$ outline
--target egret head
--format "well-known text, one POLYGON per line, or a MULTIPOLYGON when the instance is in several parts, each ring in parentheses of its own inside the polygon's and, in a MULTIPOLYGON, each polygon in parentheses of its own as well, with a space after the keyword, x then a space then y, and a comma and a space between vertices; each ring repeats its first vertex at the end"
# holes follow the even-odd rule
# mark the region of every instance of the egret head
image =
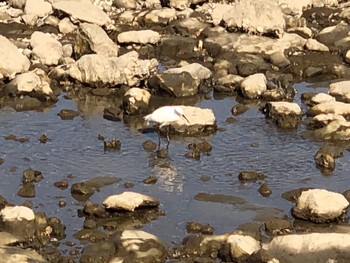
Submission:
POLYGON ((183 118, 190 124, 189 120, 188 120, 184 114, 183 108, 180 106, 176 106, 175 108, 174 106, 174 110, 176 114, 183 118))

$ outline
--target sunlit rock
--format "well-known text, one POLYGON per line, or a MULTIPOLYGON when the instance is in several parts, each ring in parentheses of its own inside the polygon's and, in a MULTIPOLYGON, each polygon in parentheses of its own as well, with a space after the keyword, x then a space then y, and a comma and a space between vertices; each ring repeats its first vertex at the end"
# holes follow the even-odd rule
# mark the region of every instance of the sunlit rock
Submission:
POLYGON ((185 65, 181 67, 177 68, 171 68, 164 71, 164 73, 168 73, 177 74, 181 73, 185 71, 191 74, 191 75, 194 79, 198 79, 202 80, 210 78, 212 74, 210 70, 202 65, 198 63, 190 63, 192 64, 185 65))
POLYGON ((118 42, 121 43, 127 43, 146 44, 155 44, 159 42, 161 37, 159 33, 155 31, 151 30, 141 30, 137 31, 129 31, 123 32, 118 35, 118 42))
POLYGON ((128 114, 136 114, 143 113, 147 111, 151 96, 151 95, 147 90, 139 88, 130 88, 125 94, 123 100, 123 107, 124 111, 128 114))
POLYGON ((0 215, 3 221, 18 221, 27 220, 29 221, 34 220, 35 216, 33 210, 27 207, 23 206, 7 206, 0 211, 0 215))
POLYGON ((299 197, 293 209, 293 216, 314 222, 320 223, 332 221, 336 220, 342 217, 347 210, 349 205, 349 203, 343 195, 335 192, 331 192, 323 189, 310 189, 312 190, 303 191, 299 197))
POLYGON ((329 94, 345 102, 350 102, 350 81, 346 80, 346 81, 335 82, 330 84, 329 87, 329 94))
POLYGON ((247 77, 240 83, 240 87, 242 94, 246 97, 250 99, 254 99, 260 97, 267 89, 267 81, 265 75, 261 73, 258 73, 247 77))
POLYGON ((272 119, 272 121, 276 123, 276 125, 282 128, 287 129, 293 129, 297 128, 300 124, 302 115, 302 111, 300 107, 297 103, 287 102, 268 102, 263 110, 266 116, 266 118, 272 119))

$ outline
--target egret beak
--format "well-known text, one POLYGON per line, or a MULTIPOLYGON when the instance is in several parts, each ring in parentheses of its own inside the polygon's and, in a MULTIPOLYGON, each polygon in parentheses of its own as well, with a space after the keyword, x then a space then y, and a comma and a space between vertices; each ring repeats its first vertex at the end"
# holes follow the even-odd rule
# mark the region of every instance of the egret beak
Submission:
POLYGON ((185 115, 180 115, 189 123, 187 124, 191 124, 188 119, 187 119, 185 115))

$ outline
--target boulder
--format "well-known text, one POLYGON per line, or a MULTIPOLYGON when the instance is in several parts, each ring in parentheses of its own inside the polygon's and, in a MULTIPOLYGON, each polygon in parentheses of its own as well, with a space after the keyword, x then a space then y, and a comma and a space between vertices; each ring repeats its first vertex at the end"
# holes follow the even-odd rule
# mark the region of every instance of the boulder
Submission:
POLYGON ((149 104, 151 97, 151 95, 147 90, 139 88, 130 88, 125 94, 123 100, 123 104, 124 112, 128 114, 134 115, 135 114, 145 113, 148 109, 149 104))
POLYGON ((97 6, 93 5, 91 1, 87 0, 63 0, 59 1, 53 1, 53 8, 64 12, 70 15, 74 19, 75 19, 97 25, 102 26, 110 23, 111 21, 107 14, 99 8, 97 6))
POLYGON ((58 25, 59 31, 63 34, 67 34, 72 32, 77 28, 71 21, 68 17, 63 18, 61 21, 60 21, 58 25))
POLYGON ((27 57, 22 54, 14 44, 7 39, 7 38, 0 35, 0 44, 1 48, 0 57, 0 79, 4 77, 9 77, 15 75, 15 74, 24 72, 28 70, 30 66, 30 62, 27 57))
POLYGON ((267 81, 265 75, 261 73, 257 73, 257 74, 252 75, 245 78, 240 84, 240 89, 244 97, 251 99, 254 99, 260 97, 267 89, 267 81))
POLYGON ((10 85, 12 85, 17 89, 17 93, 31 93, 33 92, 41 94, 45 96, 47 95, 51 95, 53 92, 51 88, 49 83, 43 78, 42 78, 34 72, 36 71, 30 71, 32 72, 28 72, 17 75, 10 83, 10 85))
POLYGON ((7 222, 20 221, 25 220, 30 221, 35 219, 35 216, 33 210, 27 207, 23 206, 7 206, 0 211, 0 218, 1 216, 3 222, 9 221, 7 222))
POLYGON ((299 127, 303 113, 300 107, 297 103, 287 102, 268 102, 263 110, 265 114, 266 118, 270 119, 274 122, 275 122, 278 127, 285 129, 295 129, 299 127))
POLYGON ((309 233, 305 234, 294 234, 274 237, 271 242, 262 245, 264 262, 282 262, 286 263, 303 262, 317 263, 322 262, 347 262, 350 256, 350 235, 341 233, 309 233))
POLYGON ((152 24, 156 24, 165 25, 174 20, 177 18, 177 14, 175 9, 169 8, 163 8, 161 9, 154 9, 144 15, 144 19, 146 23, 152 24))
POLYGON ((331 192, 323 189, 310 189, 312 190, 303 191, 297 200, 295 206, 292 211, 295 217, 314 222, 319 223, 334 221, 340 219, 346 212, 348 208, 349 203, 343 195, 335 192, 331 192))
POLYGON ((27 0, 25 3, 24 11, 26 15, 33 15, 39 17, 44 17, 51 13, 52 11, 52 6, 49 2, 42 0, 27 0))
POLYGON ((317 129, 322 128, 326 126, 330 123, 336 120, 338 121, 345 122, 346 122, 346 120, 342 115, 334 114, 319 114, 315 116, 307 119, 307 125, 309 129, 317 129))
POLYGON ((130 192, 126 191, 128 192, 123 192, 122 194, 114 195, 108 197, 103 201, 103 205, 108 209, 119 210, 129 211, 133 212, 136 208, 145 207, 155 207, 159 206, 159 201, 155 199, 152 197, 134 192, 130 192))
POLYGON ((60 58, 62 58, 63 54, 63 50, 62 45, 60 42, 53 38, 49 35, 42 32, 36 31, 31 36, 30 44, 32 48, 32 55, 34 59, 39 59, 40 62, 46 65, 57 65, 60 58))
POLYGON ((9 246, 0 246, 1 262, 12 263, 26 263, 30 262, 37 263, 48 263, 48 261, 46 260, 39 254, 34 250, 30 249, 25 249, 9 246))
POLYGON ((329 52, 329 48, 325 45, 321 43, 314 39, 309 38, 306 43, 305 46, 306 49, 310 51, 314 51, 329 52))
POLYGON ((106 57, 102 55, 94 54, 85 55, 69 67, 68 73, 70 76, 80 82, 92 84, 100 83, 113 85, 126 84, 130 86, 136 86, 142 80, 148 78, 155 69, 158 63, 156 59, 146 60, 142 60, 138 58, 138 53, 134 50, 119 57, 106 57))
POLYGON ((314 106, 310 108, 306 112, 308 116, 315 116, 319 114, 330 114, 343 115, 345 118, 350 115, 350 104, 344 103, 345 102, 333 101, 329 101, 327 102, 321 103, 314 106))
POLYGON ((127 43, 146 44, 155 44, 159 42, 161 37, 159 33, 155 31, 151 30, 139 30, 137 31, 128 31, 120 33, 117 38, 119 43, 127 43))
POLYGON ((112 41, 104 30, 99 26, 94 24, 87 23, 83 23, 80 25, 79 32, 79 36, 83 39, 87 41, 92 51, 93 51, 97 54, 103 55, 107 57, 117 57, 118 55, 118 46, 112 41))
POLYGON ((168 249, 166 245, 157 237, 151 234, 144 231, 138 230, 123 230, 116 238, 116 248, 117 252, 114 258, 109 261, 109 263, 130 262, 141 263, 150 263, 165 262, 167 254, 168 249))
POLYGON ((260 250, 260 242, 251 236, 238 234, 233 234, 228 236, 227 241, 228 244, 230 248, 231 257, 233 258, 235 262, 238 262, 244 258, 246 258, 260 250))
POLYGON ((184 71, 190 73, 193 78, 196 79, 203 80, 208 79, 210 78, 212 74, 210 70, 202 65, 198 63, 192 63, 187 65, 186 65, 179 68, 171 68, 164 71, 164 73, 177 74, 184 72, 184 71))
POLYGON ((335 97, 344 102, 350 102, 350 81, 348 80, 344 81, 343 81, 332 83, 329 86, 329 94, 335 97))

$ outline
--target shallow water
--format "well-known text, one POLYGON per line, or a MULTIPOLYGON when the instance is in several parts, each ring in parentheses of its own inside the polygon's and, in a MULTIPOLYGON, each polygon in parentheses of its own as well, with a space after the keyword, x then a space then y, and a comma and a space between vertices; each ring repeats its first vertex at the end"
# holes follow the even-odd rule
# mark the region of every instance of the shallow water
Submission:
MULTIPOLYGON (((242 223, 259 222, 267 217, 288 215, 292 204, 281 198, 282 192, 301 187, 318 187, 340 192, 348 189, 349 175, 348 151, 338 159, 336 169, 332 176, 324 176, 315 166, 313 156, 323 143, 301 138, 300 131, 282 131, 266 120, 256 107, 236 117, 236 122, 230 124, 225 121, 231 116, 230 109, 237 103, 231 98, 204 100, 194 103, 196 106, 212 108, 217 118, 218 125, 221 130, 214 135, 204 138, 214 147, 209 156, 203 155, 199 161, 184 157, 188 143, 201 140, 197 138, 174 138, 169 147, 169 159, 162 160, 157 165, 155 154, 144 151, 141 144, 146 140, 151 139, 157 142, 157 133, 142 133, 122 122, 111 122, 102 118, 103 102, 96 100, 87 100, 85 104, 78 107, 73 100, 67 100, 62 97, 54 107, 44 112, 16 112, 6 109, 0 111, 1 128, 0 155, 6 162, 0 166, 0 194, 15 204, 21 204, 26 200, 15 195, 21 183, 22 171, 30 167, 43 172, 44 180, 36 184, 36 197, 31 200, 35 211, 45 211, 48 216, 58 216, 66 226, 67 240, 79 242, 72 237, 73 233, 82 228, 83 219, 77 217, 77 211, 83 204, 73 199, 70 194, 70 187, 64 191, 54 187, 53 183, 72 174, 69 184, 98 176, 115 176, 123 178, 121 182, 104 187, 90 198, 93 202, 102 202, 107 196, 125 191, 123 183, 127 181, 134 182, 135 186, 129 190, 152 195, 161 202, 160 208, 167 214, 144 226, 143 229, 159 236, 169 243, 178 243, 186 234, 186 222, 195 221, 212 224, 217 234, 233 230, 242 223), (238 173, 243 170, 253 170, 267 174, 266 181, 272 191, 271 197, 264 198, 258 192, 259 182, 243 184, 238 181, 238 173), (244 203, 232 204, 197 201, 193 197, 200 192, 235 196, 245 199, 244 203), (118 152, 104 152, 102 142, 97 139, 98 134, 104 135, 106 139, 117 138, 122 142, 122 149, 118 152), (56 114, 63 108, 80 109, 81 115, 73 120, 61 120, 56 114), (19 137, 27 137, 30 142, 22 143, 5 140, 3 136, 12 133, 19 137), (141 181, 149 175, 156 175, 159 181, 154 185, 146 185, 141 181), (46 144, 42 144, 37 140, 44 132, 50 139, 46 144), (59 200, 65 200, 68 205, 62 209, 58 206, 59 200), (200 179, 205 174, 212 178, 205 183, 200 179), (9 172, 11 166, 17 166, 16 172, 9 172), (259 147, 252 147, 251 143, 256 143, 259 147)), ((300 104, 300 94, 305 91, 325 91, 324 87, 313 88, 302 82, 294 87, 298 89, 297 100, 300 104)))

